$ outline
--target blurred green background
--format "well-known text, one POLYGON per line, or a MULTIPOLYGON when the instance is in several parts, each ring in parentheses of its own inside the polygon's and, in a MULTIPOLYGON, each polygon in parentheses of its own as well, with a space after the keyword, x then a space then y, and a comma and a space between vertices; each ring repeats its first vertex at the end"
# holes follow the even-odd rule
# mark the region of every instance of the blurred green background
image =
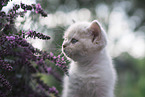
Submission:
MULTIPOLYGON (((18 3, 22 2, 28 4, 36 3, 40 3, 43 9, 48 13, 48 17, 42 17, 39 15, 34 15, 28 12, 24 18, 20 17, 17 18, 15 24, 18 29, 23 29, 27 30, 31 29, 40 32, 44 33, 52 37, 50 41, 43 41, 35 39, 36 40, 29 40, 33 45, 33 46, 42 50, 51 51, 57 55, 61 53, 61 45, 63 40, 62 37, 64 32, 67 27, 73 23, 73 21, 79 22, 82 21, 88 21, 90 22, 96 19, 100 22, 107 33, 109 40, 109 44, 108 49, 113 59, 118 75, 118 81, 116 87, 116 97, 145 97, 145 0, 35 0, 13 0, 13 2, 10 2, 7 7, 2 10, 6 10, 11 7, 12 3, 18 3)), ((43 79, 45 83, 49 84, 54 85, 61 91, 62 90, 61 85, 63 84, 57 81, 51 76, 47 75, 43 75, 42 79, 43 79)), ((61 71, 59 71, 61 74, 63 76, 61 71)))

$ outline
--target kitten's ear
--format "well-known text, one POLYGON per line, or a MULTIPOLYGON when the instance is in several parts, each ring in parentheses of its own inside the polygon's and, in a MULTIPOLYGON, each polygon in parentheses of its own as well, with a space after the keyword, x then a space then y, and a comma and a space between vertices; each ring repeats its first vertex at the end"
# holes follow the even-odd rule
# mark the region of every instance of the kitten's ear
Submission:
POLYGON ((89 28, 90 29, 93 36, 92 43, 97 37, 99 40, 101 32, 101 28, 97 20, 94 20, 91 24, 89 28))

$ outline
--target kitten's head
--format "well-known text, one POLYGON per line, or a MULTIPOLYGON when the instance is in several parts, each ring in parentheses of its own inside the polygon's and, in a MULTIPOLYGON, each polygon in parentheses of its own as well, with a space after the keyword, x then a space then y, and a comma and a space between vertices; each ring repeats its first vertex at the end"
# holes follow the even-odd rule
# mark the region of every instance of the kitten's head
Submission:
POLYGON ((76 23, 70 26, 66 31, 64 35, 64 41, 62 45, 62 50, 65 55, 70 58, 74 60, 74 61, 78 61, 81 60, 81 59, 97 53, 98 52, 100 52, 107 44, 107 40, 106 35, 100 24, 99 24, 97 20, 95 20, 91 23, 84 22, 80 23, 76 23))

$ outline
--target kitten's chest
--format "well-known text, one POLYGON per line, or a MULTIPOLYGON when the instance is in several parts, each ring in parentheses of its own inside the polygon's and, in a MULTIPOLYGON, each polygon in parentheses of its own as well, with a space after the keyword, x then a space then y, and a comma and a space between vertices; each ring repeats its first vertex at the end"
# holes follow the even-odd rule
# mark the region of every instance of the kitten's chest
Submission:
POLYGON ((70 64, 71 66, 69 70, 69 76, 70 74, 69 78, 68 82, 69 80, 69 87, 74 90, 87 91, 91 91, 99 85, 102 81, 103 76, 100 71, 103 71, 99 69, 102 69, 98 67, 97 69, 96 65, 97 66, 96 64, 91 66, 90 65, 92 64, 85 66, 81 67, 80 65, 76 64, 70 64))
POLYGON ((93 89, 97 84, 97 83, 99 79, 99 75, 96 73, 91 73, 87 72, 83 71, 85 72, 77 71, 75 71, 71 74, 70 75, 69 80, 70 86, 74 88, 74 89, 86 91, 89 90, 91 90, 91 87, 93 89))

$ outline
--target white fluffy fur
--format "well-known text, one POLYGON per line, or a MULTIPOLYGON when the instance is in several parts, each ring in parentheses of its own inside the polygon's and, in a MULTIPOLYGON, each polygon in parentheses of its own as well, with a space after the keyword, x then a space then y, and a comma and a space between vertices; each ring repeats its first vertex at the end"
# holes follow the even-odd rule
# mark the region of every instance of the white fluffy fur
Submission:
POLYGON ((106 50, 107 41, 106 34, 99 23, 96 20, 91 23, 85 23, 87 22, 80 23, 76 23, 70 26, 66 32, 65 33, 64 37, 65 39, 63 43, 66 47, 62 49, 64 54, 70 59, 71 59, 71 62, 69 70, 69 76, 65 76, 64 79, 64 88, 62 93, 62 97, 114 97, 114 88, 115 84, 116 76, 114 68, 112 64, 112 61, 106 50), (71 43, 72 38, 74 38, 78 40, 78 42, 74 43, 75 44, 71 43), (93 36, 94 38, 93 32, 97 33, 97 35, 93 41, 92 42, 93 36))

